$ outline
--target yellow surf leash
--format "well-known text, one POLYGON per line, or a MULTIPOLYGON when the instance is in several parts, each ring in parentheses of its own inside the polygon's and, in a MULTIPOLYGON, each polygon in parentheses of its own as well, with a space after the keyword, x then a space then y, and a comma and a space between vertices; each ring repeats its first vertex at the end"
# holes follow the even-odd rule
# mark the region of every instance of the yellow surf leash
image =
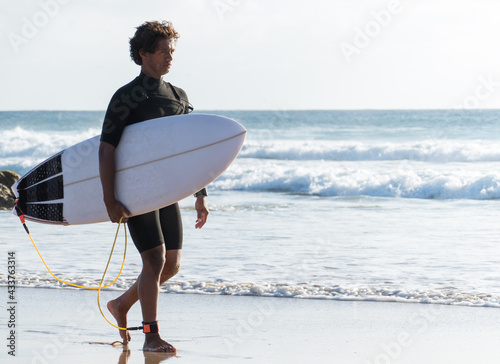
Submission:
POLYGON ((100 312, 104 319, 112 326, 121 330, 139 330, 144 328, 142 327, 136 327, 126 328, 120 327, 110 322, 102 311, 100 303, 100 292, 102 288, 106 288, 111 286, 117 281, 121 274, 123 269, 126 257, 127 241, 127 236, 126 225, 124 224, 125 241, 124 254, 122 264, 119 272, 115 280, 106 286, 102 286, 108 268, 112 257, 118 236, 123 217, 120 218, 112 247, 108 261, 99 285, 98 287, 92 287, 79 285, 62 280, 55 276, 49 268, 42 256, 33 239, 26 224, 23 212, 21 210, 17 205, 17 199, 15 202, 15 208, 18 215, 24 228, 37 252, 49 273, 58 281, 64 284, 79 288, 88 289, 98 289, 97 301, 100 312))

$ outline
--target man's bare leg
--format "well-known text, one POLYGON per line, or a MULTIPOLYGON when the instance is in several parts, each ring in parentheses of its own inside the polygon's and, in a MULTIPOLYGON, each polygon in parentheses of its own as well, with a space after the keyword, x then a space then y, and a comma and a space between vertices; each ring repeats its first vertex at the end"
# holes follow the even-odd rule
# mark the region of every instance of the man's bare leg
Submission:
MULTIPOLYGON (((127 314, 130 309, 139 299, 138 288, 141 275, 140 275, 134 284, 123 294, 114 300, 109 301, 107 305, 108 309, 114 317, 117 322, 117 325, 121 327, 127 327, 127 314)), ((160 285, 164 283, 175 275, 179 271, 181 254, 181 249, 177 250, 170 250, 166 251, 166 262, 164 265, 160 278, 160 285)), ((124 343, 128 343, 131 339, 129 331, 119 330, 124 343)))

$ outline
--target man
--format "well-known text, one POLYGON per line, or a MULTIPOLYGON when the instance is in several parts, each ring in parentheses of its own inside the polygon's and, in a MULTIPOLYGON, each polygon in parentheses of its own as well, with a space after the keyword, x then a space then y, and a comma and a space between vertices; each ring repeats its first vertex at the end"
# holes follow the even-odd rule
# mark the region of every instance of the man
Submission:
MULTIPOLYGON (((104 119, 99 152, 100 175, 104 200, 111 222, 117 222, 123 217, 123 222, 127 222, 133 241, 140 253, 143 265, 141 273, 137 280, 124 294, 108 303, 107 307, 115 318, 119 327, 127 328, 127 313, 134 303, 140 300, 145 336, 144 351, 176 352, 175 348, 160 337, 157 320, 157 310, 159 286, 179 272, 182 243, 182 223, 178 203, 140 216, 132 216, 129 210, 118 200, 114 190, 115 172, 115 159, 114 154, 125 126, 142 121, 165 116, 184 114, 192 110, 185 91, 164 81, 162 77, 170 71, 176 43, 179 36, 170 22, 146 22, 138 27, 134 37, 130 39, 130 54, 135 63, 141 66, 141 74, 128 84, 120 88, 113 96, 110 102, 104 119)), ((196 228, 201 228, 205 224, 209 212, 205 203, 206 190, 204 189, 195 194, 197 215, 196 228)), ((126 344, 131 339, 128 331, 120 330, 120 334, 126 344)))

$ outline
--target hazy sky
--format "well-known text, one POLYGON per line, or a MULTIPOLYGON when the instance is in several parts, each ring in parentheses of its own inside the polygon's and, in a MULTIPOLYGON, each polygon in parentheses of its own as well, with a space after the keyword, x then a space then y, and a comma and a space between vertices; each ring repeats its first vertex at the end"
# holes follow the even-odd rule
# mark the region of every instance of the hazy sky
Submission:
POLYGON ((0 110, 32 110, 45 109, 82 110, 104 110, 116 89, 136 77, 140 69, 129 58, 128 40, 144 20, 170 20, 181 35, 178 44, 172 69, 165 79, 185 90, 196 109, 393 109, 448 108, 500 108, 500 2, 496 0, 365 0, 140 0, 0 0, 0 81, 0 110))

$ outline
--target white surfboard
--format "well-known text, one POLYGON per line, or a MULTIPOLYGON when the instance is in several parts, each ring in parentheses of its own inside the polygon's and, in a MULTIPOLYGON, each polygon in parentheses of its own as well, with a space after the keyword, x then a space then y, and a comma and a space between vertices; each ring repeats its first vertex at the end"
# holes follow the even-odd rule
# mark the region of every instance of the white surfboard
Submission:
MULTIPOLYGON (((116 169, 115 191, 117 199, 123 202, 133 215, 139 215, 169 205, 187 197, 207 186, 226 170, 238 154, 244 142, 246 131, 242 125, 231 119, 215 115, 201 114, 191 114, 159 118, 130 125, 125 128, 115 153, 116 169)), ((110 220, 104 204, 99 171, 98 151, 100 142, 100 136, 96 136, 64 150, 38 165, 17 181, 12 188, 18 199, 18 204, 27 219, 36 222, 66 225, 96 223, 110 220)))

